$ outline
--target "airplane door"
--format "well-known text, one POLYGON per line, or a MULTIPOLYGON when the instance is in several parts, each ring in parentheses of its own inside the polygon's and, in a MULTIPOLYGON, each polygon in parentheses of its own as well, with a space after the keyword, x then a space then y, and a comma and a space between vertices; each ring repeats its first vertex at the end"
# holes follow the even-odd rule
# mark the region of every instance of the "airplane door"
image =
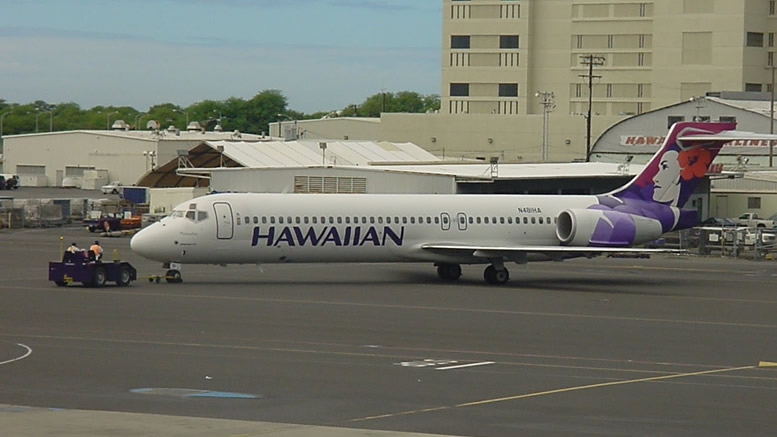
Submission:
POLYGON ((449 231, 451 227, 451 219, 449 214, 444 212, 442 213, 441 214, 441 227, 443 231, 449 231))
POLYGON ((230 204, 223 202, 218 202, 213 204, 214 210, 216 216, 217 234, 217 239, 231 239, 233 236, 233 218, 231 206, 230 204))
POLYGON ((467 215, 461 212, 457 214, 457 219, 458 229, 461 231, 466 231, 467 229, 467 215))

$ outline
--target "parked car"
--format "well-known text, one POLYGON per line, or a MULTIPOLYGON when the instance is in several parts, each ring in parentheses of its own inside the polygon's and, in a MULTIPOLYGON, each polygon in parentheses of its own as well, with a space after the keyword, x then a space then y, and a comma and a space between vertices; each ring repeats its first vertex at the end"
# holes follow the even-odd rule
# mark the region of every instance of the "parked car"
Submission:
POLYGON ((699 223, 699 226, 710 227, 722 227, 737 226, 734 220, 728 218, 710 217, 705 220, 699 223))
POLYGON ((737 226, 754 227, 763 227, 772 228, 777 226, 777 223, 774 219, 761 217, 756 213, 746 213, 738 217, 735 222, 737 226))
POLYGON ((112 182, 108 184, 101 187, 101 190, 103 194, 119 194, 123 186, 121 182, 117 181, 112 181, 112 182))

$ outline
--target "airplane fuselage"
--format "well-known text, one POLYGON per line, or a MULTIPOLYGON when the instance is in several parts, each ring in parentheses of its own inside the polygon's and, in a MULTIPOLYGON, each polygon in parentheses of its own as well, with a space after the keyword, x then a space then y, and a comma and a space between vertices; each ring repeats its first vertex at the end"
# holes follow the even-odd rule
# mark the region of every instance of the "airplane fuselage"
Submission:
POLYGON ((560 242, 556 232, 557 217, 562 210, 572 208, 584 209, 598 202, 595 196, 491 195, 389 195, 315 194, 269 194, 230 193, 204 196, 178 206, 173 215, 143 230, 141 235, 133 240, 133 250, 140 249, 147 257, 161 261, 200 264, 222 264, 312 262, 405 262, 410 261, 472 263, 488 262, 481 257, 431 252, 421 248, 426 244, 472 244, 494 246, 559 246, 560 242), (147 248, 147 243, 153 243, 153 248, 147 248))

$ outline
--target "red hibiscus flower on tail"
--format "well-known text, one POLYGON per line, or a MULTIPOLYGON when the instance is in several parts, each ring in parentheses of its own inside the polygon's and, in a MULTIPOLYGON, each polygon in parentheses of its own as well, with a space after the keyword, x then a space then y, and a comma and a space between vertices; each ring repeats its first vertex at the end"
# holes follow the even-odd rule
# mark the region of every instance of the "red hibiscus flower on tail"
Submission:
POLYGON ((683 180, 689 180, 695 178, 699 178, 703 177, 712 159, 709 151, 700 147, 699 147, 678 152, 678 162, 682 169, 681 176, 683 180))

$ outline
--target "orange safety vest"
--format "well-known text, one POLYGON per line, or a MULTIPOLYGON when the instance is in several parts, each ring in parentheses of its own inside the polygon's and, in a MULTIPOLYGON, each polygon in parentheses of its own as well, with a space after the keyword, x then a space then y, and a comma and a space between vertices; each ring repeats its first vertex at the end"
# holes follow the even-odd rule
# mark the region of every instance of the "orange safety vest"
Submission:
POLYGON ((90 247, 90 251, 92 251, 95 255, 96 257, 100 255, 102 252, 102 247, 96 244, 94 244, 90 247))

